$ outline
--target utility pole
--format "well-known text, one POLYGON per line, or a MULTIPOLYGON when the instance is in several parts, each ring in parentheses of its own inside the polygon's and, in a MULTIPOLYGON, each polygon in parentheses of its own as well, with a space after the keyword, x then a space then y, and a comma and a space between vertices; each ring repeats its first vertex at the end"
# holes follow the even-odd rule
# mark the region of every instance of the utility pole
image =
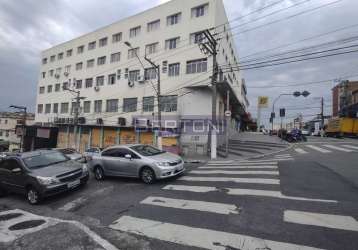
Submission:
POLYGON ((10 108, 18 109, 23 111, 22 122, 22 131, 20 144, 20 148, 21 152, 24 152, 24 141, 25 135, 26 129, 25 131, 26 126, 27 114, 27 107, 23 106, 21 106, 11 105, 10 108))
POLYGON ((228 89, 227 93, 226 108, 225 117, 226 115, 226 157, 230 156, 229 155, 229 127, 230 119, 231 115, 229 101, 230 103, 230 92, 228 89))
POLYGON ((323 130, 324 124, 324 97, 322 97, 321 100, 321 127, 323 130))
POLYGON ((210 32, 209 30, 205 30, 203 33, 207 41, 204 41, 204 38, 202 38, 199 44, 199 47, 204 54, 208 55, 208 54, 212 55, 213 59, 213 69, 211 81, 212 89, 212 126, 209 126, 210 130, 210 135, 208 140, 210 145, 211 151, 211 159, 216 159, 217 155, 216 149, 217 147, 216 123, 217 123, 216 119, 216 115, 217 105, 216 106, 217 98, 217 77, 218 73, 217 56, 217 41, 210 32))

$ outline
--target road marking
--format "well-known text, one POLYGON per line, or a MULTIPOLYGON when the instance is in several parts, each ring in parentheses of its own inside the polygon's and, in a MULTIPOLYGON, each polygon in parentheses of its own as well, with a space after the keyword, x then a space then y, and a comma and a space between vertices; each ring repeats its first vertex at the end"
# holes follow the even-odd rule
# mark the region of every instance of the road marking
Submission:
POLYGON ((183 245, 201 248, 218 250, 233 249, 249 250, 253 249, 298 250, 314 250, 315 248, 287 243, 267 240, 239 234, 228 233, 220 231, 216 231, 207 229, 191 227, 183 225, 168 223, 164 222, 138 218, 129 216, 122 216, 109 227, 113 229, 151 238, 183 245))
POLYGON ((197 169, 257 169, 277 169, 277 166, 273 165, 272 166, 268 165, 253 165, 251 166, 215 166, 217 167, 210 166, 206 166, 200 167, 197 169))
POLYGON ((88 200, 85 198, 81 197, 79 198, 74 200, 64 205, 63 207, 59 208, 59 210, 68 211, 70 211, 86 202, 88 200))
POLYGON ((289 154, 284 154, 280 155, 276 155, 273 157, 278 158, 284 158, 291 157, 291 155, 289 154))
POLYGON ((260 165, 276 165, 279 163, 275 160, 267 160, 258 162, 257 161, 253 162, 247 162, 249 161, 243 162, 237 162, 230 164, 207 164, 207 166, 243 166, 260 165))
POLYGON ((284 221, 294 223, 308 225, 317 226, 336 229, 354 231, 358 231, 358 221, 354 219, 354 218, 350 216, 346 216, 327 214, 315 213, 298 211, 290 210, 284 210, 284 221))
POLYGON ((309 153, 301 148, 296 148, 294 149, 297 153, 302 154, 306 154, 309 153))
POLYGON ((213 192, 225 192, 229 195, 256 196, 270 197, 274 198, 294 200, 303 201, 321 202, 332 203, 337 203, 337 201, 333 200, 318 199, 314 199, 301 197, 288 196, 284 195, 279 191, 260 190, 254 189, 249 189, 227 188, 220 188, 205 186, 199 186, 179 185, 168 185, 162 188, 164 190, 185 191, 190 192, 204 193, 213 192))
POLYGON ((331 153, 332 151, 321 148, 313 145, 306 145, 306 147, 307 147, 320 152, 323 153, 331 153))
POLYGON ((276 179, 272 179, 254 178, 241 178, 221 177, 199 177, 185 176, 180 178, 177 180, 188 181, 193 181, 212 182, 227 182, 246 183, 265 184, 275 184, 279 185, 280 184, 280 180, 276 179))
POLYGON ((352 149, 357 150, 358 150, 358 146, 346 145, 341 145, 341 146, 352 149))
POLYGON ((196 171, 191 171, 188 173, 193 174, 218 174, 237 175, 260 175, 258 174, 265 175, 279 175, 279 172, 277 171, 234 171, 216 170, 206 170, 208 171, 202 170, 194 170, 196 171))
POLYGON ((173 208, 189 210, 195 210, 204 212, 208 212, 228 215, 231 214, 239 214, 238 207, 232 204, 217 203, 211 202, 200 201, 192 200, 188 200, 174 199, 162 197, 153 197, 151 196, 140 202, 142 204, 158 206, 173 208))
POLYGON ((324 144, 326 145, 322 145, 328 148, 344 152, 354 152, 354 151, 350 149, 346 149, 341 147, 339 147, 332 145, 324 144))

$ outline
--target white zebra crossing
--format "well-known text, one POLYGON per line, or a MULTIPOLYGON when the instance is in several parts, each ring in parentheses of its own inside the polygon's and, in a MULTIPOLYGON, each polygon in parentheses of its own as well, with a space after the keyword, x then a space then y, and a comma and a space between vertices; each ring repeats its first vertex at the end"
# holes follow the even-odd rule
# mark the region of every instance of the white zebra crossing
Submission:
POLYGON ((312 145, 306 145, 306 147, 307 147, 320 152, 323 153, 331 153, 332 151, 316 146, 312 145))
POLYGON ((196 171, 191 171, 188 173, 193 174, 217 174, 234 175, 279 175, 279 172, 277 171, 234 171, 216 170, 194 170, 196 171))
POLYGON ((277 169, 277 165, 253 165, 251 166, 215 166, 217 167, 211 166, 206 166, 200 167, 197 169, 277 169))
POLYGON ((159 221, 145 219, 128 216, 123 216, 110 225, 112 229, 135 234, 173 243, 189 246, 208 249, 220 250, 224 250, 229 248, 245 250, 260 249, 291 250, 316 250, 317 248, 281 242, 262 239, 240 234, 236 234, 188 226, 163 222, 159 221))
POLYGON ((352 149, 357 150, 358 150, 358 146, 346 145, 340 145, 343 147, 352 149))
POLYGON ((277 165, 278 163, 277 161, 267 160, 268 161, 260 162, 243 162, 239 163, 225 164, 207 164, 206 166, 214 167, 227 166, 251 166, 268 165, 277 165))
POLYGON ((223 177, 199 177, 185 176, 180 178, 177 180, 185 181, 189 181, 208 182, 228 182, 243 183, 262 184, 266 184, 279 185, 280 181, 277 179, 273 179, 253 178, 243 178, 223 177))
POLYGON ((302 154, 306 154, 309 153, 301 148, 296 148, 294 149, 297 153, 302 154))
POLYGON ((331 149, 344 152, 354 152, 353 150, 349 149, 347 149, 340 147, 332 145, 324 144, 326 145, 322 145, 324 146, 331 149))

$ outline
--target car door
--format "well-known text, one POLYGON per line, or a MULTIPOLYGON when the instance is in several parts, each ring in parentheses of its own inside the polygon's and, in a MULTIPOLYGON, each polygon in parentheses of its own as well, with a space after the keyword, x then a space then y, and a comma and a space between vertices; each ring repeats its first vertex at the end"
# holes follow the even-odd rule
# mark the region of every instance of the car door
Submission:
POLYGON ((118 156, 120 156, 120 154, 117 148, 113 149, 109 149, 103 152, 101 156, 101 160, 107 174, 114 175, 123 175, 123 165, 122 158, 118 156))
POLYGON ((13 159, 9 159, 2 162, 0 167, 1 183, 2 187, 3 186, 8 190, 18 193, 24 193, 25 191, 25 186, 26 174, 22 166, 17 160, 13 159))
POLYGON ((127 176, 136 177, 138 176, 138 168, 140 157, 138 157, 135 153, 130 150, 126 148, 120 148, 118 152, 118 155, 121 160, 121 168, 122 166, 123 175, 127 176), (126 155, 130 155, 131 157, 131 159, 126 158, 126 155))

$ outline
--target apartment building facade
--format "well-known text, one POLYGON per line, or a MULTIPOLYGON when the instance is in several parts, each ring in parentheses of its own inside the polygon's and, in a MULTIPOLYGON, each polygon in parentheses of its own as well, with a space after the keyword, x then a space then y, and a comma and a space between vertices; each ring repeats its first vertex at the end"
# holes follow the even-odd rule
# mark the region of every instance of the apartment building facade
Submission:
POLYGON ((99 146, 104 147, 119 143, 154 143, 154 122, 158 117, 157 76, 155 69, 143 57, 147 57, 160 66, 161 89, 160 106, 164 131, 163 146, 177 148, 186 152, 205 153, 208 139, 207 133, 183 133, 180 121, 211 118, 212 90, 210 85, 213 65, 212 58, 201 51, 198 45, 204 41, 203 31, 209 28, 218 39, 218 63, 220 70, 218 80, 217 117, 225 116, 226 94, 230 93, 230 107, 232 111, 232 128, 239 128, 241 117, 245 115, 248 105, 246 87, 238 71, 233 70, 239 59, 222 0, 173 0, 166 3, 49 49, 42 52, 42 62, 38 85, 36 122, 47 126, 52 125, 60 127, 58 145, 63 146, 71 146, 75 140, 79 141, 82 150, 90 146, 99 146), (75 107, 73 96, 66 88, 80 92, 82 99, 80 105, 80 128, 75 139, 72 127, 75 107))
POLYGON ((358 81, 342 81, 332 89, 332 111, 333 117, 341 116, 344 117, 351 117, 355 118, 358 117, 358 81))

